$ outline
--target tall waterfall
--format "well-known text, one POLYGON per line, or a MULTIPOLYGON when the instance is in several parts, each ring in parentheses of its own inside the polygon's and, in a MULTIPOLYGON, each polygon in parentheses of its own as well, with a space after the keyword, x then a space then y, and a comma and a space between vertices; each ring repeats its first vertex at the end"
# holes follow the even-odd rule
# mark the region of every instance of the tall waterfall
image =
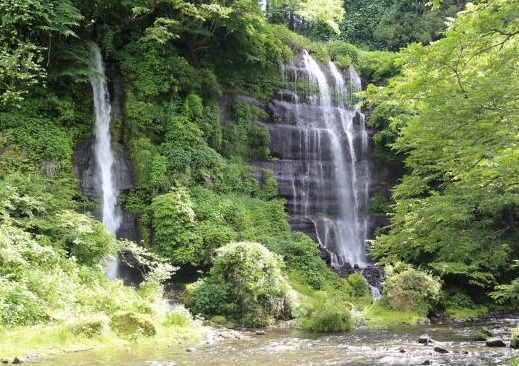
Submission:
MULTIPOLYGON (((114 156, 112 151, 110 130, 111 114, 111 105, 106 80, 104 67, 100 51, 97 46, 92 46, 90 57, 91 66, 96 74, 90 78, 93 91, 95 116, 95 136, 94 151, 96 164, 95 177, 96 190, 101 198, 102 214, 102 221, 104 225, 110 233, 115 234, 121 223, 121 219, 116 210, 116 206, 118 193, 114 171, 114 156)), ((115 276, 117 269, 115 263, 106 270, 109 277, 115 276)))
POLYGON ((355 105, 354 93, 360 90, 360 79, 352 66, 344 74, 331 62, 327 65, 318 64, 305 50, 299 60, 284 67, 287 88, 279 92, 277 98, 268 105, 278 123, 268 127, 271 133, 272 152, 279 160, 264 164, 273 170, 278 180, 280 195, 285 196, 293 228, 307 233, 317 239, 329 253, 331 265, 338 268, 347 263, 363 267, 368 264, 364 248, 370 225, 368 214, 370 174, 369 151, 369 138, 364 122, 364 116, 355 105))

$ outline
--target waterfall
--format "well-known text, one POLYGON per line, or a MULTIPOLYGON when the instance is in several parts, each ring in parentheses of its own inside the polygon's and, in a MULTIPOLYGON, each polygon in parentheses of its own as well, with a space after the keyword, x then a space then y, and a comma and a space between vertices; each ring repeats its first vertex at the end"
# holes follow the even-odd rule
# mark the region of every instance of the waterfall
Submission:
POLYGON ((303 51, 302 55, 283 67, 285 86, 269 104, 269 109, 277 123, 268 126, 271 137, 271 152, 277 159, 261 165, 272 170, 278 182, 279 194, 286 199, 292 229, 306 233, 318 241, 326 251, 323 255, 333 267, 340 268, 347 263, 364 267, 369 264, 365 251, 365 243, 368 238, 370 223, 368 214, 370 181, 369 138, 364 121, 364 116, 356 105, 356 98, 353 94, 361 89, 360 79, 352 66, 343 72, 331 62, 327 65, 319 64, 308 52, 303 51))
MULTIPOLYGON (((94 45, 91 50, 90 58, 91 66, 95 73, 90 79, 93 91, 95 118, 95 136, 94 151, 96 164, 95 177, 96 190, 101 198, 102 219, 103 224, 110 233, 115 234, 121 224, 121 219, 116 210, 116 206, 118 193, 114 171, 114 156, 112 151, 110 130, 111 114, 111 107, 102 58, 99 48, 94 45)), ((106 269, 108 277, 113 278, 117 277, 117 260, 106 269)))
MULTIPOLYGON (((353 122, 356 110, 349 109, 344 105, 343 98, 352 94, 345 89, 345 82, 341 74, 334 64, 330 62, 328 71, 334 82, 334 96, 336 100, 332 100, 327 74, 322 70, 320 65, 310 56, 308 52, 304 51, 303 60, 309 82, 318 85, 319 96, 311 101, 320 112, 321 118, 314 120, 309 128, 318 129, 320 135, 326 136, 326 140, 329 146, 333 168, 332 173, 332 187, 337 200, 338 210, 334 217, 320 218, 321 231, 318 227, 318 237, 324 247, 329 248, 333 254, 332 265, 339 266, 346 262, 363 266, 367 264, 364 248, 364 241, 366 237, 363 220, 360 219, 360 212, 366 206, 364 185, 366 181, 359 170, 354 143, 354 129, 353 122)), ((319 143, 316 152, 307 151, 314 155, 322 162, 326 157, 327 152, 319 143)), ((322 169, 316 172, 317 184, 324 188, 326 177, 321 173, 322 169)))

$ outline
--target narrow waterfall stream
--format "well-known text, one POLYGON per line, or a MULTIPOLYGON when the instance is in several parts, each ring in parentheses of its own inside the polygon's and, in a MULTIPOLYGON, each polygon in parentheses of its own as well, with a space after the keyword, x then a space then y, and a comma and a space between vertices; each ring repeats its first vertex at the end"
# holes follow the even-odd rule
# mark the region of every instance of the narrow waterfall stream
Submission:
POLYGON ((280 195, 286 198, 293 229, 305 232, 315 238, 328 253, 330 264, 337 269, 347 263, 353 266, 365 267, 369 264, 365 249, 365 242, 368 238, 370 221, 369 216, 370 163, 369 156, 369 137, 364 122, 364 116, 355 105, 354 93, 360 90, 360 79, 352 66, 343 74, 332 61, 327 66, 319 63, 308 52, 304 51, 301 57, 283 68, 287 87, 268 105, 278 123, 268 127, 271 134, 272 154, 280 160, 267 164, 275 173, 280 189, 280 195))
MULTIPOLYGON (((91 66, 96 74, 90 78, 93 91, 94 101, 95 123, 95 136, 94 151, 96 164, 95 173, 95 182, 96 190, 101 200, 102 216, 102 221, 107 230, 111 233, 115 235, 121 223, 121 218, 116 209, 117 199, 118 193, 114 171, 115 161, 112 149, 110 130, 111 114, 111 107, 102 57, 99 48, 93 45, 90 56, 91 66)), ((116 278, 118 273, 118 263, 114 258, 112 262, 106 269, 107 276, 112 279, 116 278)))

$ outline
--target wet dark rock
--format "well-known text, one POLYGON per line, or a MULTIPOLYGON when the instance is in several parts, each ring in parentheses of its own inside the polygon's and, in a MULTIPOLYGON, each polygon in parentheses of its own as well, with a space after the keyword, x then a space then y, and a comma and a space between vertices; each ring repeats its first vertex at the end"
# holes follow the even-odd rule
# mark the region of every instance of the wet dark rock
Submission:
POLYGON ((506 345, 502 339, 495 337, 491 337, 486 340, 486 346, 489 347, 506 347, 506 345))
POLYGON ((20 364, 24 362, 24 361, 20 359, 17 357, 14 358, 12 363, 15 364, 20 364))
POLYGON ((426 360, 421 364, 424 365, 431 365, 431 361, 430 360, 426 360))
POLYGON ((432 343, 432 341, 429 336, 430 335, 425 334, 423 335, 421 335, 418 339, 418 343, 428 345, 430 343, 432 343))
POLYGON ((264 335, 267 333, 263 330, 258 330, 254 333, 257 335, 264 335))
POLYGON ((336 270, 336 271, 340 277, 345 278, 351 275, 351 274, 355 273, 355 269, 353 267, 350 263, 344 263, 341 267, 336 270))
POLYGON ((398 352, 402 353, 406 353, 406 350, 402 348, 398 350, 400 351, 398 352))
POLYGON ((489 338, 493 336, 491 332, 489 330, 485 329, 482 329, 475 334, 474 339, 476 341, 485 341, 489 338))
POLYGON ((385 279, 385 273, 383 268, 375 265, 372 265, 362 269, 360 272, 364 277, 368 283, 369 284, 379 289, 383 288, 382 287, 382 283, 385 279))
POLYGON ((320 257, 329 267, 331 264, 331 257, 332 259, 331 253, 327 248, 321 247, 320 248, 320 257))
POLYGON ((449 351, 444 348, 436 346, 435 348, 434 346, 434 351, 440 353, 444 354, 445 353, 449 353, 449 351))
POLYGON ((2 365, 3 364, 6 364, 10 362, 7 360, 1 360, 2 365))
POLYGON ((195 348, 189 347, 190 348, 186 348, 186 352, 191 352, 189 353, 194 352, 196 351, 195 348))

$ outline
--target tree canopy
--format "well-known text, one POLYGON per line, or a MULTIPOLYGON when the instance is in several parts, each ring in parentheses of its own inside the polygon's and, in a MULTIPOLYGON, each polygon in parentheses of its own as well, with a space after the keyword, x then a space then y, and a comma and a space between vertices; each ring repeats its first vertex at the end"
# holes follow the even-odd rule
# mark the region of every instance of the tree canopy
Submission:
POLYGON ((451 21, 445 37, 429 46, 411 45, 401 53, 402 75, 394 79, 387 88, 374 90, 373 99, 379 103, 379 108, 393 111, 389 126, 398 136, 392 147, 404 157, 407 172, 391 194, 394 201, 391 223, 386 233, 377 237, 373 253, 387 261, 399 259, 418 265, 426 265, 447 279, 482 287, 487 289, 506 278, 506 274, 518 252, 519 185, 518 174, 519 160, 518 137, 519 119, 517 115, 519 88, 519 67, 516 56, 519 49, 519 3, 506 0, 492 0, 475 5, 467 4, 467 8, 451 21))

